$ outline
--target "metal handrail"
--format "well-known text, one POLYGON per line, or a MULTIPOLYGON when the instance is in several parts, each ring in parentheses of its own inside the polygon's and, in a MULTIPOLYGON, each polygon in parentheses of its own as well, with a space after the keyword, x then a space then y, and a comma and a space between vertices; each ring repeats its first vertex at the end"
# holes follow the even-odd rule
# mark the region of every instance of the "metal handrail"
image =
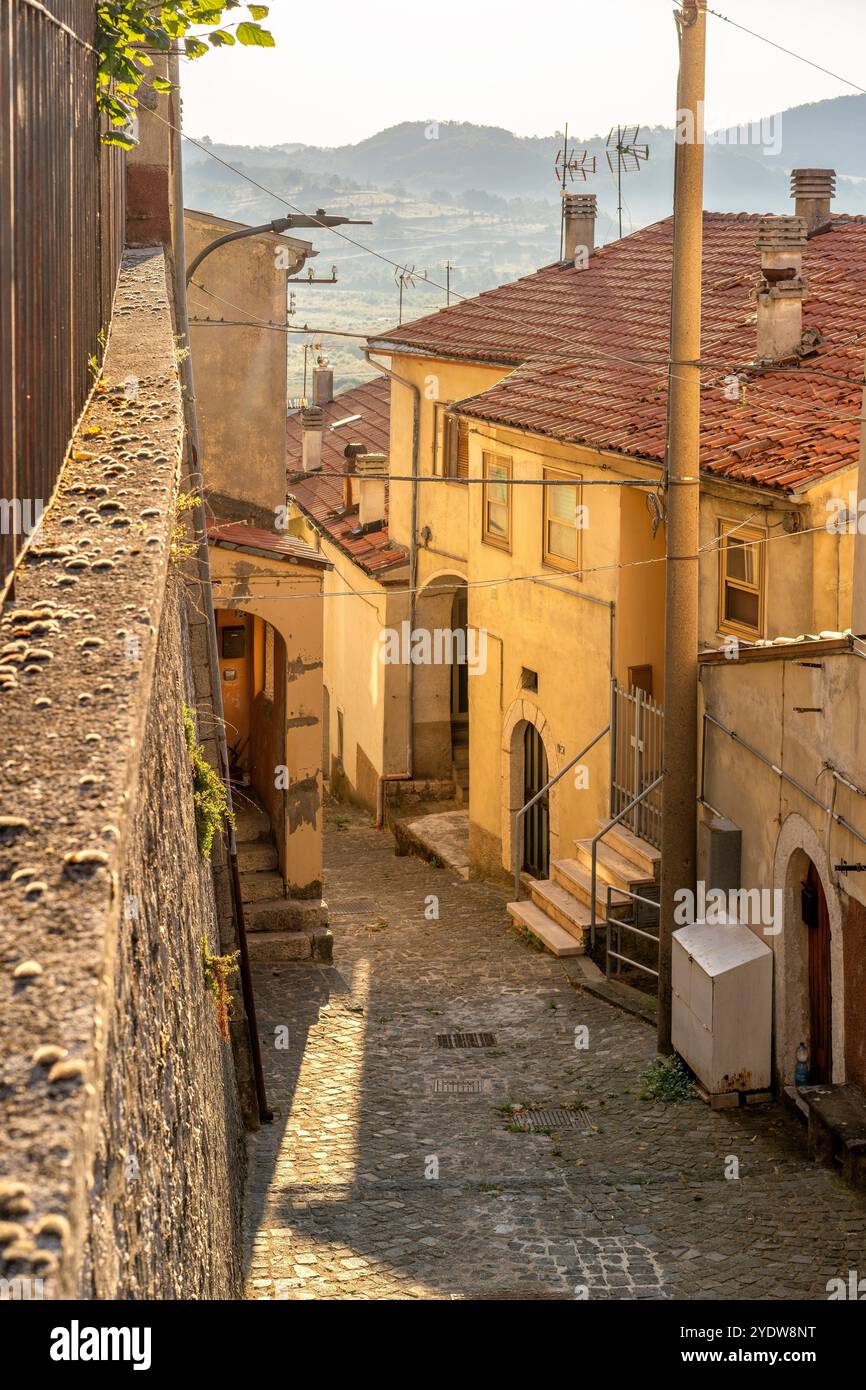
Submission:
POLYGON ((591 842, 591 941, 593 950, 595 945, 596 917, 597 854, 598 841, 630 813, 630 811, 664 780, 663 772, 651 783, 621 811, 596 833, 591 842))
POLYGON ((608 981, 611 977, 611 958, 615 959, 629 965, 643 973, 659 978, 660 972, 621 953, 620 933, 624 930, 650 941, 658 947, 660 938, 660 904, 636 894, 629 890, 621 890, 631 899, 643 902, 655 908, 659 914, 658 931, 655 935, 630 923, 612 919, 611 914, 611 893, 614 885, 607 884, 605 925, 606 931, 605 954, 605 973, 608 981), (610 939, 611 928, 615 928, 617 934, 616 943, 618 950, 611 950, 610 939))
POLYGON ((578 762, 611 730, 609 722, 594 738, 553 777, 522 807, 515 811, 512 832, 512 858, 514 869, 515 901, 520 901, 520 872, 521 856, 519 850, 519 842, 518 829, 521 818, 578 762))

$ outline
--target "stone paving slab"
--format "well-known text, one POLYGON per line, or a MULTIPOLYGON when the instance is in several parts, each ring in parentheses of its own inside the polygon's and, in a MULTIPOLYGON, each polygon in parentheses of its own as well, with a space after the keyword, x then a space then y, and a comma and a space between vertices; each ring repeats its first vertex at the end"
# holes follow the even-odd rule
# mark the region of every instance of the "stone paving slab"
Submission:
POLYGON ((279 1111, 275 1123, 250 1136, 250 1183, 247 1203, 248 1297, 270 1299, 827 1298, 827 1281, 866 1264, 866 1201, 808 1159, 802 1127, 779 1105, 716 1113, 696 1100, 667 1105, 640 1100, 641 1076, 654 1056, 654 1033, 644 1023, 573 987, 566 964, 530 948, 509 926, 504 893, 414 858, 394 856, 392 836, 374 829, 362 813, 340 808, 340 824, 327 827, 327 895, 335 941, 335 967, 302 962, 255 967, 257 999, 270 1103, 279 1111), (509 1130, 507 1105, 586 1106, 595 1130, 544 1134, 509 1130), (493 1047, 446 1050, 435 1044, 439 1032, 494 1032, 493 1047), (581 1027, 588 1028, 588 1048, 576 1048, 581 1027))

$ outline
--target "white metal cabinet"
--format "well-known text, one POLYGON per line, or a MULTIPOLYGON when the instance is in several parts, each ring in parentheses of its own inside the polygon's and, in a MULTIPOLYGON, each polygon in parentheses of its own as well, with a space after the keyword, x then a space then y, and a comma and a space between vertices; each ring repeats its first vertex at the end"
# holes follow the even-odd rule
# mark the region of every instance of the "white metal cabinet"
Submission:
POLYGON ((751 928, 740 924, 710 925, 699 923, 681 928, 673 933, 672 966, 672 1043, 710 1094, 769 1089, 771 1082, 772 991, 772 950, 751 928))

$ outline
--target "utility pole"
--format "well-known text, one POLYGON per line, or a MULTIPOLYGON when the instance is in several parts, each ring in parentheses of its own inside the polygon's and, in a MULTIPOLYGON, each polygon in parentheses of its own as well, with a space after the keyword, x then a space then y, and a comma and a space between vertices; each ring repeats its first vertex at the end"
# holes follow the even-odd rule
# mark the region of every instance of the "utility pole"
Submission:
POLYGON ((679 34, 680 62, 677 93, 672 284, 665 491, 667 514, 662 842, 659 943, 658 1050, 665 1055, 671 1051, 671 955, 676 891, 686 889, 695 892, 697 789, 697 673, 699 570, 699 465, 703 153, 703 106, 705 75, 706 0, 685 0, 675 16, 679 34))

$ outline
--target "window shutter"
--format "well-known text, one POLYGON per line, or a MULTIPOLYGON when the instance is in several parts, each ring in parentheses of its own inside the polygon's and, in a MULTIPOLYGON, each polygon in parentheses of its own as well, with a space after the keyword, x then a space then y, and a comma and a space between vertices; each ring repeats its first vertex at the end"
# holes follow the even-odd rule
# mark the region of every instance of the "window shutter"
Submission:
POLYGON ((457 424, 456 477, 465 479, 469 477, 469 425, 468 421, 460 419, 457 424))
POLYGON ((452 415, 448 414, 445 418, 446 423, 445 444, 445 474, 449 477, 457 477, 458 461, 458 420, 452 415))

